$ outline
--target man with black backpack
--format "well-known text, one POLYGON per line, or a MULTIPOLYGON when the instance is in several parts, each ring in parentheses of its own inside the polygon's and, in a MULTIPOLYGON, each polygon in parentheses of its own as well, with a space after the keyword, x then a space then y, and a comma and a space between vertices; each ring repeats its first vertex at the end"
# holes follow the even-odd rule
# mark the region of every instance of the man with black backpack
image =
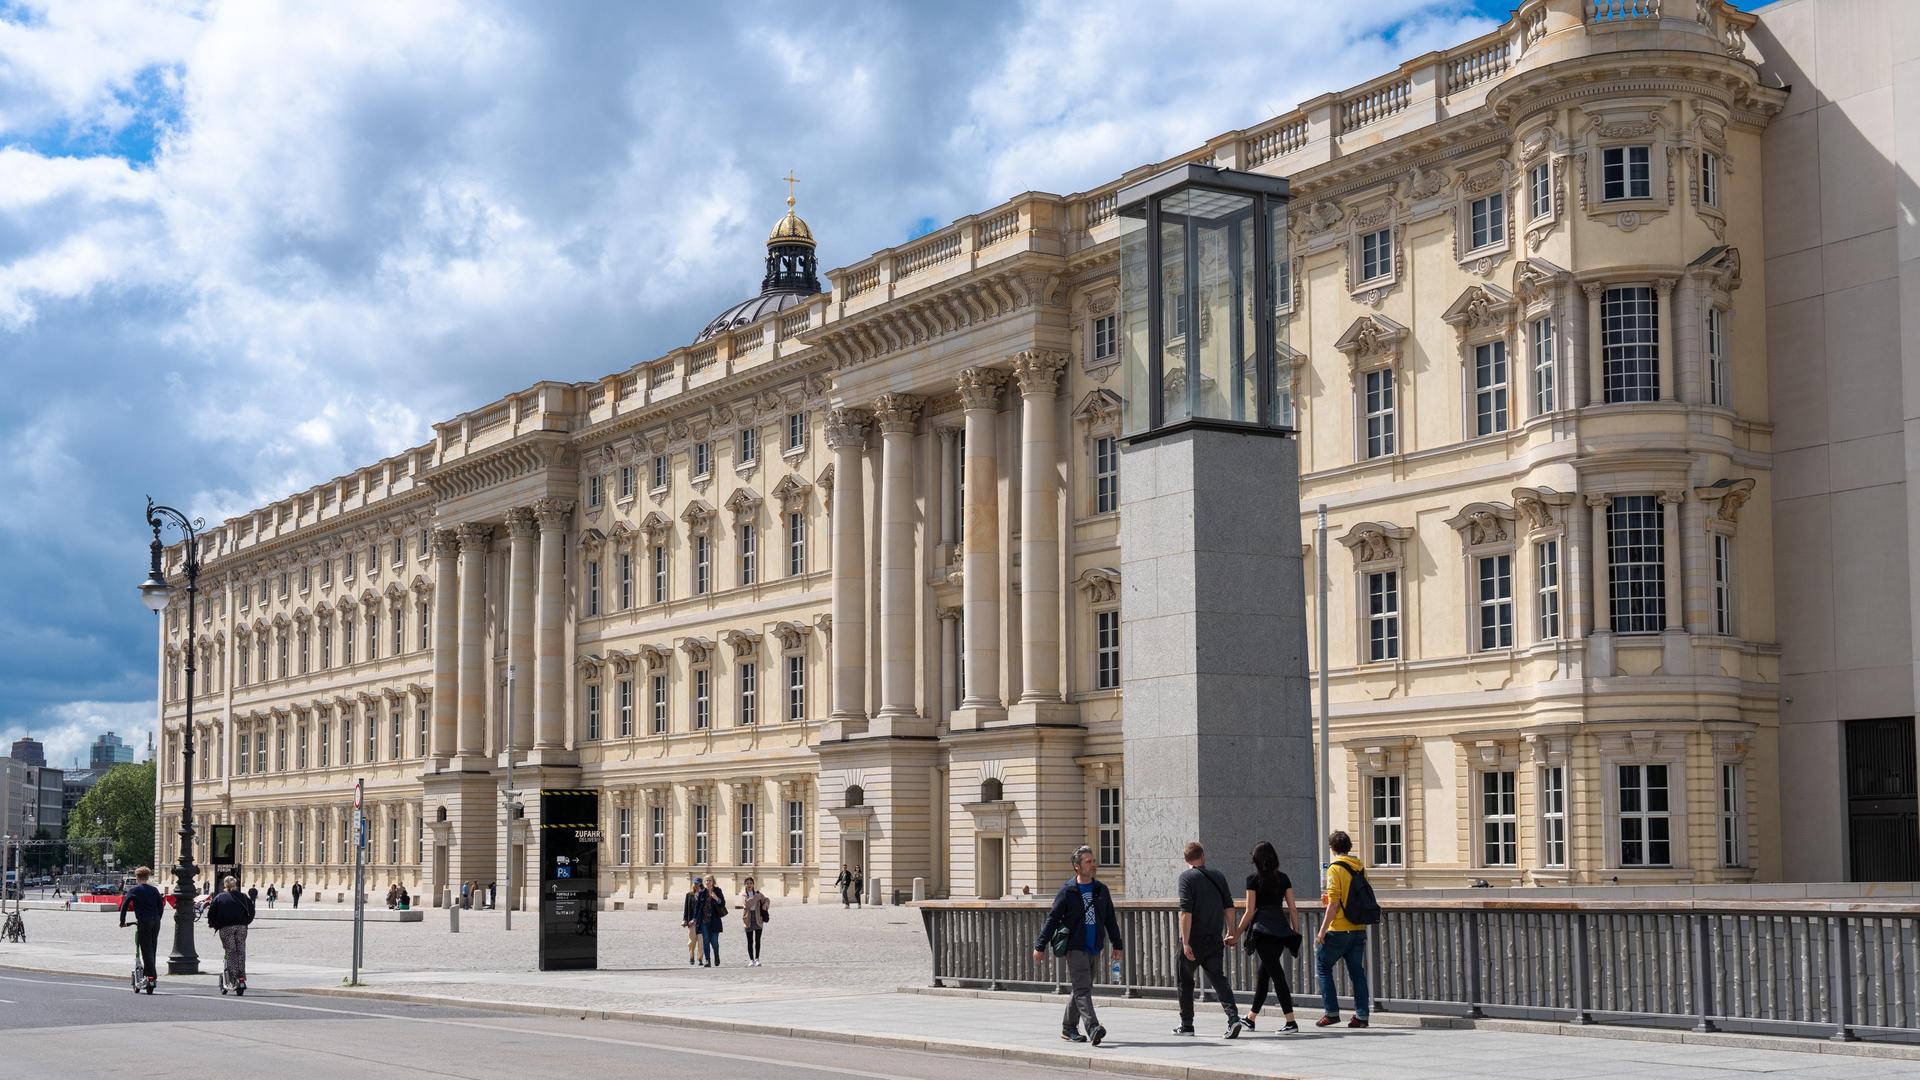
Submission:
POLYGON ((1370 999, 1364 960, 1367 927, 1379 921, 1380 910, 1359 858, 1351 854, 1352 843, 1348 833, 1336 830, 1328 836, 1328 844, 1332 857, 1327 870, 1327 888, 1322 897, 1324 913, 1317 939, 1316 972, 1323 999, 1323 1015, 1315 1025, 1325 1028, 1339 1023, 1339 1001, 1333 979, 1333 968, 1344 960, 1354 1000, 1354 1017, 1347 1026, 1351 1028, 1369 1027, 1370 999))

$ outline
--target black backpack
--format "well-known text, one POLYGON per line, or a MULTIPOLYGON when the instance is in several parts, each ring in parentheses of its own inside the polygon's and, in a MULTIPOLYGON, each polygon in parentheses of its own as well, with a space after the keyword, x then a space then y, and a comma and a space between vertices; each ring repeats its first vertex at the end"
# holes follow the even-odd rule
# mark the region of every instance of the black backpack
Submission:
POLYGON ((1348 872, 1350 878, 1345 902, 1342 906, 1342 914, 1346 920, 1359 925, 1370 926, 1379 923, 1382 913, 1373 889, 1367 879, 1363 870, 1343 862, 1334 863, 1348 872))

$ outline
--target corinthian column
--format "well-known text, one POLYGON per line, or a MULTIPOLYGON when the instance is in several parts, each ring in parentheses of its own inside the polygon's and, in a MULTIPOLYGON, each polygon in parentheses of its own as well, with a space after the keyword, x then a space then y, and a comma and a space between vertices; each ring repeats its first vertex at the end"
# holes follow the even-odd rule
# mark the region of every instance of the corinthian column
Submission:
POLYGON ((914 505, 913 444, 922 405, 921 399, 903 394, 883 394, 875 401, 874 414, 882 436, 879 593, 881 701, 878 717, 905 718, 916 716, 913 693, 916 654, 914 647, 914 612, 916 595, 914 505))
POLYGON ((513 729, 512 750, 528 750, 533 742, 534 709, 532 688, 535 681, 534 659, 535 550, 537 533, 533 512, 524 506, 508 509, 506 521, 510 536, 509 567, 508 659, 514 678, 511 706, 513 729))
POLYGON ((485 658, 484 635, 486 627, 484 597, 487 553, 493 526, 479 523, 464 523, 457 527, 460 548, 458 573, 460 580, 459 622, 458 721, 458 756, 477 760, 485 753, 485 658))
POLYGON ((1021 595, 1023 703, 1045 704, 1062 702, 1059 655, 1061 642, 1058 513, 1057 385, 1068 358, 1062 353, 1031 349, 1014 357, 1014 370, 1023 398, 1021 442, 1021 595))
POLYGON ((539 499, 533 507, 539 526, 538 598, 536 602, 535 650, 536 654, 532 698, 537 729, 536 749, 559 752, 566 744, 564 627, 565 607, 564 551, 571 504, 555 499, 539 499))
POLYGON ((831 717, 842 729, 863 727, 867 719, 866 631, 864 489, 863 472, 871 415, 861 409, 837 408, 832 411, 825 428, 826 439, 834 457, 835 484, 841 493, 831 511, 832 569, 831 573, 833 634, 831 641, 831 717))
POLYGON ((432 686, 431 757, 442 763, 454 752, 459 693, 458 620, 459 602, 456 563, 460 540, 452 530, 441 528, 432 533, 432 551, 434 570, 434 591, 432 605, 432 686))
POLYGON ((1008 377, 1002 369, 972 368, 961 371, 958 383, 964 410, 964 491, 962 545, 962 619, 963 681, 960 714, 952 720, 955 728, 977 727, 981 721, 1002 716, 999 645, 1002 633, 1000 599, 1001 556, 997 458, 999 401, 1008 377))

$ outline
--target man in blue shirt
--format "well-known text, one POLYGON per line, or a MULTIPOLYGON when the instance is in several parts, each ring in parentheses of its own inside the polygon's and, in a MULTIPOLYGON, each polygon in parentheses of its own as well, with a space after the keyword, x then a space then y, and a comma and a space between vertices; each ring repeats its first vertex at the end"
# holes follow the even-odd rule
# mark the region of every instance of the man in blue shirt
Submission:
POLYGON ((1108 886, 1096 880, 1097 861, 1091 848, 1082 844, 1073 854, 1074 877, 1062 886, 1032 951, 1036 962, 1043 962, 1056 928, 1067 927, 1069 931, 1064 957, 1073 990, 1063 1018, 1062 1039, 1071 1042, 1090 1042, 1098 1047, 1107 1035, 1104 1027, 1099 1024, 1092 998, 1093 976, 1106 939, 1111 939, 1113 963, 1119 963, 1124 946, 1108 886), (1083 1020, 1086 1034, 1079 1033, 1083 1020))
POLYGON ((150 868, 142 866, 135 871, 136 884, 124 895, 120 910, 120 927, 127 926, 127 915, 130 910, 135 917, 137 945, 149 991, 157 979, 155 957, 165 904, 162 895, 157 888, 148 883, 151 873, 150 868))

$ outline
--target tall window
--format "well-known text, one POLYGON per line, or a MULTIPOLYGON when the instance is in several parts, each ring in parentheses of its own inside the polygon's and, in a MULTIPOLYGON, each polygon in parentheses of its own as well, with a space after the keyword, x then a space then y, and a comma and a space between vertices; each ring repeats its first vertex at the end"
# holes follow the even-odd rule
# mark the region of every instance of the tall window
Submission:
POLYGON ((1530 219, 1537 220, 1551 216, 1553 208, 1553 201, 1551 177, 1551 163, 1543 161, 1532 168, 1529 173, 1528 183, 1530 212, 1530 219))
POLYGON ((693 863, 697 866, 706 865, 710 860, 709 817, 710 807, 704 804, 696 804, 693 808, 693 863))
POLYGON ((1094 513, 1108 513, 1116 511, 1118 506, 1118 472, 1119 464, 1117 438, 1112 436, 1101 436, 1094 440, 1094 513))
POLYGON ((425 705, 416 709, 416 756, 424 758, 429 754, 429 725, 430 711, 425 705))
POLYGON ((238 649, 238 667, 236 681, 238 685, 244 686, 249 683, 249 651, 243 646, 238 649))
POLYGON ((422 649, 429 648, 431 641, 430 602, 423 601, 417 605, 418 618, 417 633, 417 648, 422 649))
POLYGON ((651 703, 651 722, 653 734, 665 734, 668 729, 667 677, 662 674, 656 674, 650 679, 651 703))
POLYGON ((785 441, 785 450, 790 451, 797 451, 803 448, 806 442, 806 414, 802 412, 787 414, 785 425, 786 434, 785 441))
POLYGON ((602 709, 601 686, 597 683, 588 683, 585 688, 586 716, 586 738, 592 742, 601 739, 601 713, 602 709))
POLYGON ((653 603, 664 603, 668 595, 668 569, 665 545, 656 545, 652 548, 653 570, 653 603))
POLYGON ((1391 229, 1382 229, 1363 235, 1360 239, 1360 279, 1362 283, 1389 276, 1393 273, 1393 257, 1391 229))
POLYGON ((1564 766, 1547 766, 1540 773, 1540 800, 1542 823, 1542 860, 1545 866, 1558 868, 1567 866, 1566 799, 1566 775, 1564 766))
POLYGON ((1470 202, 1470 250, 1501 243, 1505 240, 1505 213, 1504 192, 1495 192, 1470 202))
POLYGON ((1731 546, 1732 538, 1724 533, 1713 533, 1711 537, 1713 618, 1714 634, 1729 636, 1733 633, 1732 617, 1733 587, 1732 579, 1733 565, 1731 546))
POLYGON ((617 860, 620 865, 627 865, 631 863, 632 847, 632 810, 623 806, 617 813, 617 860))
POLYGON ((1659 396, 1659 370, 1658 313, 1654 289, 1649 286, 1622 286, 1605 289, 1601 306, 1602 327, 1603 399, 1605 403, 1655 401, 1659 396))
POLYGON ((275 737, 275 771, 286 772, 288 765, 288 735, 285 725, 276 726, 275 737))
POLYGON ((618 595, 618 607, 622 610, 630 609, 633 605, 633 558, 631 552, 622 551, 617 557, 618 595))
POLYGON ((1513 645, 1513 614, 1511 568, 1512 554, 1504 553, 1478 558, 1478 582, 1479 647, 1482 651, 1509 648, 1513 645))
POLYGON ((1121 790, 1117 787, 1102 787, 1097 789, 1096 847, 1098 860, 1104 866, 1117 866, 1122 860, 1122 818, 1121 790))
POLYGON ((711 581, 711 539, 706 536, 695 536, 694 541, 694 591, 696 595, 704 595, 710 591, 711 581))
POLYGON ((710 693, 711 673, 708 668, 697 668, 692 672, 693 680, 692 718, 694 730, 704 730, 710 727, 711 715, 711 697, 710 693))
POLYGON ((1364 458, 1372 459, 1390 455, 1396 452, 1396 423, 1394 373, 1391 368, 1381 368, 1366 372, 1363 377, 1363 410, 1365 426, 1364 458))
POLYGON ((1509 426, 1509 382, 1507 348, 1505 341, 1495 341, 1474 346, 1475 425, 1476 435, 1483 436, 1506 431, 1509 426))
POLYGON ((397 656, 404 652, 404 625, 403 608, 399 603, 395 603, 390 612, 391 640, 390 655, 397 656))
POLYGON ((803 655, 794 654, 786 657, 786 678, 787 720, 791 722, 804 721, 806 712, 805 659, 803 655))
POLYGON ((355 751, 355 724, 350 715, 343 715, 341 725, 341 761, 343 765, 352 764, 355 751))
POLYGON ((1370 777, 1372 853, 1371 863, 1375 866, 1401 866, 1404 861, 1404 826, 1402 780, 1399 775, 1370 777))
MULTIPOLYGON (((262 631, 257 643, 257 659, 260 676, 262 681, 268 680, 271 676, 269 664, 269 639, 266 631, 262 631)), ((351 624, 351 616, 346 620, 351 624)), ((351 656, 349 652, 349 662, 351 662, 351 656)))
POLYGON ((280 678, 286 678, 289 673, 289 639, 286 631, 282 630, 277 634, 278 664, 278 674, 280 678))
POLYGON ((310 631, 304 625, 299 628, 297 635, 298 670, 301 675, 309 673, 310 637, 310 631))
POLYGON ((342 610, 341 622, 342 636, 342 655, 343 663, 349 665, 354 664, 354 642, 356 621, 351 610, 342 610))
POLYGON ((1708 306, 1704 313, 1704 343, 1709 399, 1710 404, 1730 407, 1732 403, 1730 394, 1729 367, 1724 347, 1724 313, 1719 307, 1708 306))
POLYGON ((744 464, 756 461, 758 453, 758 437, 757 428, 747 427, 738 432, 736 452, 738 463, 744 464))
POLYGON ((1118 351, 1117 316, 1112 313, 1094 318, 1092 325, 1092 361, 1099 362, 1109 360, 1115 357, 1118 351))
POLYGON ((601 562, 597 559, 586 562, 587 578, 587 614, 592 617, 601 614, 601 562))
POLYGON ((751 866, 756 863, 755 828, 756 804, 752 802, 740 802, 737 809, 738 827, 738 862, 742 865, 751 866))
POLYGON ((1368 662, 1377 662, 1398 659, 1400 655, 1400 620, 1397 570, 1386 570, 1365 574, 1368 597, 1368 662))
POLYGON ((368 763, 374 763, 377 759, 378 735, 378 718, 377 709, 369 708, 367 717, 366 730, 365 756, 364 760, 368 763))
POLYGON ((1703 204, 1710 207, 1719 208, 1721 200, 1721 174, 1719 157, 1714 153, 1709 151, 1702 151, 1700 157, 1700 199, 1703 204))
POLYGON ((666 827, 665 807, 656 805, 650 809, 650 855, 649 862, 654 865, 663 865, 667 860, 666 827))
POLYGON ((802 865, 805 860, 805 811, 804 802, 800 800, 789 800, 785 803, 787 842, 786 863, 792 866, 802 865))
POLYGON ((367 624, 367 659, 372 660, 378 658, 378 648, 380 641, 380 614, 376 611, 369 611, 366 616, 367 624))
POLYGON ((742 662, 737 665, 737 675, 739 687, 739 723, 744 726, 754 725, 757 721, 757 665, 751 662, 742 662))
POLYGON ((792 512, 787 515, 788 576, 798 576, 806 573, 806 522, 803 512, 792 512))
POLYGON ((398 709, 394 709, 390 715, 389 738, 389 761, 396 761, 401 760, 405 757, 404 750, 404 735, 405 729, 403 713, 398 709))
POLYGON ((1538 613, 1538 637, 1543 641, 1561 637, 1560 564, 1558 539, 1540 541, 1535 547, 1536 561, 1536 605, 1538 613))
POLYGON ((710 475, 711 469, 711 445, 709 441, 702 440, 693 444, 692 455, 692 475, 696 477, 704 477, 710 475))
POLYGON ((1615 496, 1609 503, 1607 514, 1610 618, 1612 630, 1623 633, 1658 633, 1666 628, 1663 510, 1656 497, 1651 495, 1615 496))
POLYGON ((1602 152, 1602 196, 1605 201, 1651 198, 1650 147, 1644 145, 1605 148, 1602 152))
POLYGON ((757 537, 755 527, 750 523, 741 523, 737 528, 740 564, 740 584, 751 585, 757 581, 757 537))
MULTIPOLYGON (((331 625, 323 621, 320 626, 319 643, 319 666, 322 671, 330 669, 332 657, 332 640, 331 625)), ((241 682, 245 682, 245 655, 243 650, 241 655, 242 665, 241 682)))
POLYGON ((1116 611, 1102 611, 1094 613, 1095 641, 1095 689, 1117 689, 1120 685, 1120 613, 1116 611))
POLYGON ((267 772, 267 733, 263 730, 257 728, 254 737, 254 773, 263 773, 267 772))
POLYGON ((588 477, 587 503, 591 507, 599 507, 603 501, 603 480, 600 475, 596 474, 588 477))
POLYGON ((1516 774, 1510 770, 1481 773, 1481 793, 1482 858, 1484 866, 1513 866, 1518 864, 1516 774))
POLYGON ((619 713, 618 718, 619 738, 631 738, 635 735, 634 716, 634 687, 632 678, 618 680, 617 688, 619 713))
MULTIPOLYGON (((317 765, 323 769, 330 767, 331 761, 331 723, 322 720, 318 725, 316 733, 317 765)), ((242 736, 243 744, 238 756, 241 764, 241 771, 245 771, 247 752, 244 746, 244 736, 242 736)))
POLYGON ((1530 364, 1533 376, 1533 411, 1536 416, 1548 414, 1557 408, 1557 384, 1552 317, 1547 315, 1529 324, 1530 364))
POLYGON ((1671 861, 1668 765, 1619 765, 1617 769, 1619 817, 1620 865, 1627 868, 1669 866, 1671 861))
POLYGON ((1745 865, 1745 844, 1743 782, 1742 769, 1739 764, 1724 762, 1719 765, 1719 789, 1718 826, 1721 866, 1740 867, 1745 865))
POLYGON ((652 490, 664 490, 668 485, 670 474, 670 458, 666 455, 655 455, 652 459, 652 490))
POLYGON ((308 730, 306 724, 300 724, 297 728, 296 767, 304 771, 308 766, 308 730))

